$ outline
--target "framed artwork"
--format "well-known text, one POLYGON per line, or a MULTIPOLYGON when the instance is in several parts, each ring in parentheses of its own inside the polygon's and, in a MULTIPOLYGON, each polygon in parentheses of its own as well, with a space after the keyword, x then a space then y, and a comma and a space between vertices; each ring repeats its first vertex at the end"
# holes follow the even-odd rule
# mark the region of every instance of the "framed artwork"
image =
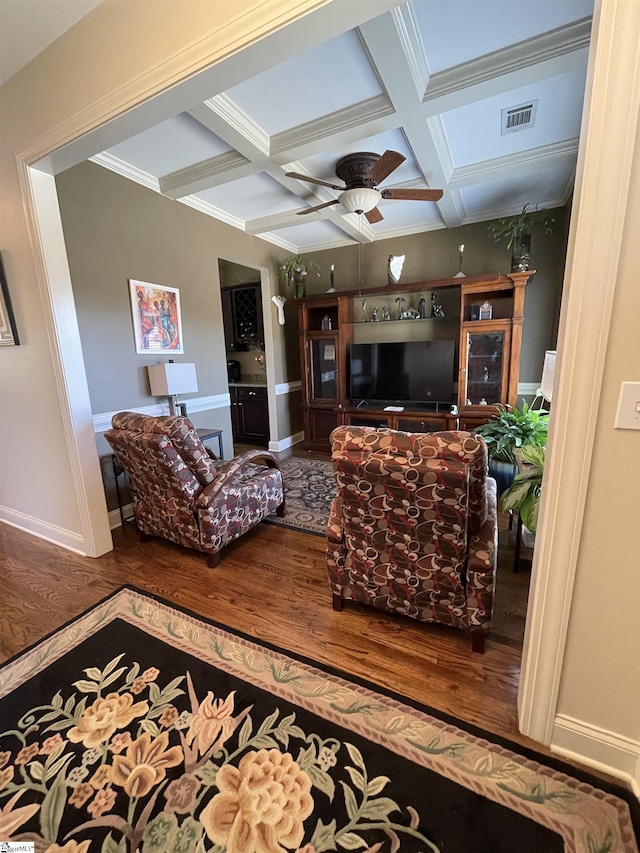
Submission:
POLYGON ((162 351, 179 354, 184 353, 182 332, 179 293, 178 289, 136 280, 129 279, 132 316, 137 354, 155 353, 162 351))
POLYGON ((9 294, 8 287, 1 255, 0 256, 0 346, 8 346, 19 345, 19 339, 9 294))

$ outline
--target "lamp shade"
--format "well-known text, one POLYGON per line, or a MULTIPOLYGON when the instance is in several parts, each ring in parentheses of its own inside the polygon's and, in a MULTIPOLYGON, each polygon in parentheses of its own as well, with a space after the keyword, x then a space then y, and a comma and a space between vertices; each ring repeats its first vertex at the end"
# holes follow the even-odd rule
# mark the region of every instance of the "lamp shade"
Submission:
POLYGON ((554 377, 556 361, 556 351, 546 351, 544 361, 542 377, 540 387, 540 393, 546 400, 551 401, 552 399, 554 377))
POLYGON ((347 189, 340 194, 339 199, 340 204, 349 212, 354 212, 359 214, 373 210, 378 204, 382 198, 381 194, 377 190, 370 188, 363 187, 357 188, 347 189))
POLYGON ((151 391, 152 396, 170 396, 198 391, 195 363, 164 363, 147 366, 151 391))

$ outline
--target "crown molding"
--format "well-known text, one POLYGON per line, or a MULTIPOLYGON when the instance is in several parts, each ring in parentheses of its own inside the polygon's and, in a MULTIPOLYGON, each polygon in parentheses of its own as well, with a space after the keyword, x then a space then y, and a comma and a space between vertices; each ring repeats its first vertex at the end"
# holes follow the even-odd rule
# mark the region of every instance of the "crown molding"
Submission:
POLYGON ((238 217, 234 216, 219 208, 195 196, 186 196, 180 198, 178 201, 183 204, 187 205, 207 215, 217 219, 240 230, 244 230, 244 221, 238 217))
POLYGON ((271 143, 270 136, 252 119, 226 94, 219 94, 203 102, 205 106, 217 115, 234 130, 242 136, 256 149, 265 156, 269 156, 271 143))
POLYGON ((257 238, 262 239, 279 247, 293 254, 300 254, 300 248, 295 244, 271 232, 264 232, 255 235, 257 238))
POLYGON ((479 84, 500 76, 507 75, 524 68, 545 62, 589 46, 591 27, 591 17, 587 17, 525 40, 513 45, 441 71, 431 76, 423 97, 423 102, 427 102, 465 88, 479 84))
POLYGON ((160 184, 159 179, 115 156, 106 152, 103 152, 90 158, 91 161, 156 192, 161 193, 160 184))
MULTIPOLYGON (((298 149, 318 141, 323 141, 323 149, 331 148, 331 137, 343 134, 350 129, 356 129, 358 139, 387 128, 367 128, 366 125, 394 115, 394 109, 386 94, 382 93, 369 99, 333 112, 285 131, 280 132, 271 137, 270 155, 273 161, 287 160, 294 156, 301 156, 298 149)), ((387 123, 388 127, 392 127, 392 123, 387 123)))
MULTIPOLYGON (((477 215, 466 215, 462 224, 465 225, 506 217, 515 216, 522 212, 522 205, 511 205, 487 211, 477 215)), ((564 206, 564 202, 561 197, 556 199, 544 200, 539 203, 539 207, 546 209, 558 208, 564 206)))
MULTIPOLYGON (((506 176, 505 173, 515 170, 520 171, 525 169, 539 167, 542 163, 562 159, 571 158, 575 161, 577 157, 579 138, 544 145, 536 148, 514 153, 491 159, 453 168, 449 178, 448 189, 482 183, 506 176)), ((432 121, 431 117, 428 122, 432 121)))
POLYGON ((160 191, 168 197, 175 199, 194 194, 213 187, 251 175, 255 170, 250 160, 236 151, 229 151, 208 159, 168 174, 159 179, 160 191))

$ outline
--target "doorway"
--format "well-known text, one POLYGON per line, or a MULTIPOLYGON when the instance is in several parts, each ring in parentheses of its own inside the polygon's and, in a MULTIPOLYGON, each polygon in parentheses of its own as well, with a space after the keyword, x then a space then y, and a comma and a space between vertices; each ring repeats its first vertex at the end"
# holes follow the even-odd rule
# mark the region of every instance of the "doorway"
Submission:
POLYGON ((260 271, 228 260, 218 259, 227 370, 230 398, 232 429, 234 446, 268 447, 270 434, 266 348, 267 344, 262 304, 263 297, 260 271))

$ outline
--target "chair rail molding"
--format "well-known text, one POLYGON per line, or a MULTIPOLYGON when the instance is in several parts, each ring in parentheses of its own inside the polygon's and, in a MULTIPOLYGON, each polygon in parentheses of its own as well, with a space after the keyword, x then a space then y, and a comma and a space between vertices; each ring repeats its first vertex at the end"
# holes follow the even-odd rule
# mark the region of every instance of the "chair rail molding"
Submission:
MULTIPOLYGON (((596 5, 569 239, 558 345, 558 361, 550 423, 549 449, 545 472, 523 654, 523 664, 518 699, 520 729, 524 734, 552 747, 558 700, 599 405, 618 272, 637 125, 640 115, 640 3, 604 2, 596 5)), ((616 768, 620 776, 626 769, 616 768)))
MULTIPOLYGON (((123 408, 110 412, 106 412, 93 415, 94 432, 97 434, 102 433, 111 428, 111 422, 114 415, 121 411, 129 411, 153 417, 170 415, 169 402, 163 402, 144 406, 135 406, 123 408)), ((230 407, 230 393, 221 394, 184 400, 187 406, 188 413, 192 413, 230 407)))

